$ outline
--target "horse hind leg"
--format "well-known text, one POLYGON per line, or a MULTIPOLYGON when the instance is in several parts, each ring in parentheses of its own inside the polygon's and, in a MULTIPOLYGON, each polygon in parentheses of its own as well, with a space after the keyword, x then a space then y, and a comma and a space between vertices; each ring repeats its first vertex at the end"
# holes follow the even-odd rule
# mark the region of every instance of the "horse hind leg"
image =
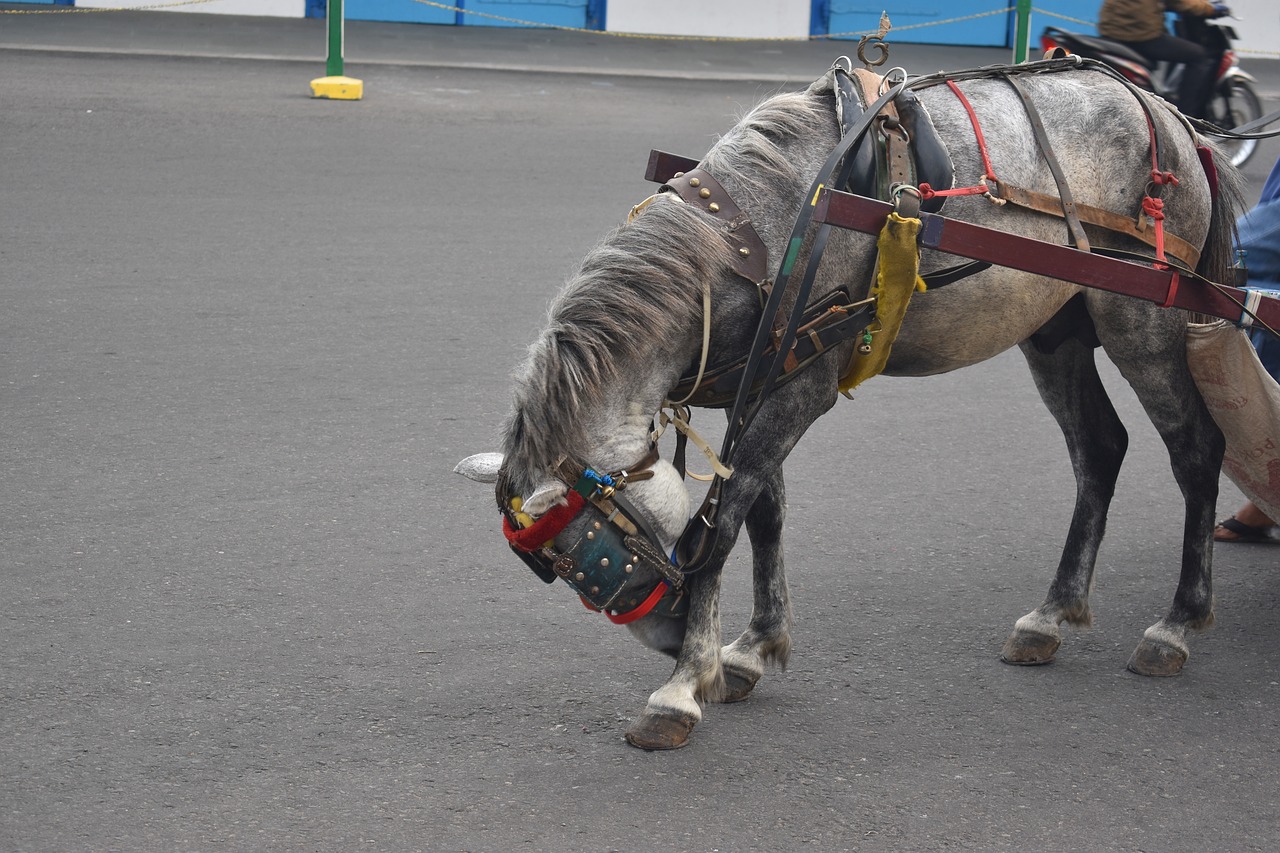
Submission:
POLYGON ((1003 662, 1019 665, 1039 665, 1052 661, 1061 642, 1060 623, 1086 627, 1092 622, 1089 600, 1097 555, 1105 530, 1106 517, 1129 440, 1097 372, 1092 342, 1074 334, 1045 351, 1035 339, 1021 345, 1041 397, 1064 433, 1077 484, 1077 495, 1067 538, 1054 579, 1043 604, 1017 621, 1001 652, 1003 662))
POLYGON ((1130 301, 1119 306, 1109 305, 1100 313, 1099 334, 1117 368, 1134 389, 1144 409, 1167 446, 1174 476, 1184 498, 1185 509, 1180 577, 1172 606, 1166 616, 1147 629, 1127 665, 1132 672, 1149 676, 1170 676, 1178 674, 1189 656, 1187 632, 1207 628, 1213 623, 1212 568, 1212 532, 1225 439, 1209 412, 1191 376, 1185 351, 1185 318, 1150 308, 1142 312, 1130 301), (1129 344, 1135 337, 1147 345, 1136 352, 1129 344))
POLYGON ((783 564, 782 530, 785 513, 785 493, 782 472, 779 468, 768 480, 746 517, 746 529, 752 546, 753 566, 753 611, 748 627, 736 640, 722 649, 721 658, 725 682, 724 703, 741 701, 749 695, 770 663, 785 668, 791 649, 790 633, 791 611, 783 564))

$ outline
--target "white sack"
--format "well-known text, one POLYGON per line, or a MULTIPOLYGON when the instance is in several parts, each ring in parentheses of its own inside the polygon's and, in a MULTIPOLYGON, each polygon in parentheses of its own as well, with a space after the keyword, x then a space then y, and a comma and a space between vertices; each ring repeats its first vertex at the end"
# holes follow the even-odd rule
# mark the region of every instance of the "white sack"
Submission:
POLYGON ((1223 470, 1245 495, 1272 519, 1280 519, 1280 385, 1264 369, 1246 333, 1224 319, 1205 324, 1189 324, 1187 336, 1188 362, 1191 372, 1211 414, 1227 439, 1223 470))

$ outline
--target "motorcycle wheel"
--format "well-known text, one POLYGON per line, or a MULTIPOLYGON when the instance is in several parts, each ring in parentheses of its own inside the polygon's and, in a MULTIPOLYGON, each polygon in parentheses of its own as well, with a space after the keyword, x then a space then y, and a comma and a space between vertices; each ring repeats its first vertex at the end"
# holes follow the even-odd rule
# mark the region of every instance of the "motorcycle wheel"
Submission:
MULTIPOLYGON (((1228 129, 1241 126, 1260 117, 1262 113, 1262 105, 1259 96, 1247 82, 1242 80, 1230 80, 1216 91, 1210 105, 1210 112, 1219 126, 1228 129)), ((1229 157, 1232 164, 1238 168, 1243 166, 1253 155, 1258 145, 1257 139, 1224 139, 1219 140, 1219 146, 1229 157)))

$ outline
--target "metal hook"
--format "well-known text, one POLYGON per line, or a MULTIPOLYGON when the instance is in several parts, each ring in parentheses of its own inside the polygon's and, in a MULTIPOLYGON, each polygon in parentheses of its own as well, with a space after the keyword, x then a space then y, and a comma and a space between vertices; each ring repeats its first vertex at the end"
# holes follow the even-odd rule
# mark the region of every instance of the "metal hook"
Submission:
POLYGON ((889 48, 884 44, 883 39, 891 28, 891 23, 887 14, 882 12, 879 23, 879 30, 875 33, 862 36, 859 41, 857 49, 858 58, 868 70, 883 64, 888 60, 889 48), (867 59, 865 51, 869 46, 879 51, 879 57, 873 60, 867 59))

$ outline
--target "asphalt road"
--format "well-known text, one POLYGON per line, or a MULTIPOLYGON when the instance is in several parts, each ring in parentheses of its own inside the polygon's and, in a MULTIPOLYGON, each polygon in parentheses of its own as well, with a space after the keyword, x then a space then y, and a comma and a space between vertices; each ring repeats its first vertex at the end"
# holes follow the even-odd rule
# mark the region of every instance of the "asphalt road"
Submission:
MULTIPOLYGON (((488 492, 449 473, 458 458, 493 447, 511 369, 542 322, 546 302, 589 246, 650 191, 641 174, 650 147, 697 154, 774 83, 387 66, 365 68, 366 101, 345 104, 305 98, 309 67, 282 62, 0 50, 0 538, 0 850, 485 851, 809 850, 1248 851, 1280 846, 1280 656, 1276 550, 1245 545, 1216 549, 1218 627, 1198 639, 1179 679, 1143 680, 1123 668, 1142 631, 1166 609, 1176 584, 1181 506, 1159 441, 1126 388, 1107 374, 1132 440, 1094 590, 1095 627, 1068 635, 1057 663, 1032 670, 1001 665, 998 647, 1014 619, 1040 602, 1056 562, 1074 491, 1064 447, 1015 353, 948 377, 876 381, 817 424, 789 461, 789 556, 797 625, 791 670, 767 676, 747 703, 710 708, 686 750, 652 755, 626 747, 621 733, 671 666, 583 608, 564 587, 544 587, 505 551, 488 492)), ((746 552, 727 570, 726 631, 741 630, 750 608, 746 552)), ((1240 500, 1226 484, 1223 513, 1240 500)))

